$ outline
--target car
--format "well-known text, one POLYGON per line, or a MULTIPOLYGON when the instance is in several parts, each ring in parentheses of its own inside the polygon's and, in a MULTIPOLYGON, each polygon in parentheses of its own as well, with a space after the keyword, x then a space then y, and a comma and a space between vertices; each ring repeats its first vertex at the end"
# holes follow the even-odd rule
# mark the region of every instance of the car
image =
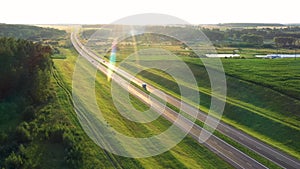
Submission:
POLYGON ((147 90, 147 84, 146 83, 142 83, 142 87, 146 90, 147 90))

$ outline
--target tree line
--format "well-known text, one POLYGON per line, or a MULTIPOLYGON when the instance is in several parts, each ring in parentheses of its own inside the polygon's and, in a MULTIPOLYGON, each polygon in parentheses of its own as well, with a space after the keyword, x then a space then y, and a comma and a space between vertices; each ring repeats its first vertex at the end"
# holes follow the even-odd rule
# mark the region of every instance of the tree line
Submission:
POLYGON ((73 118, 71 114, 70 109, 62 106, 58 99, 59 97, 54 88, 52 81, 55 70, 51 58, 52 50, 50 46, 25 40, 10 38, 0 38, 0 169, 23 169, 46 168, 70 168, 74 169, 89 168, 94 168, 98 166, 104 167, 107 159, 99 160, 102 157, 94 156, 99 154, 102 150, 91 141, 73 118))
POLYGON ((28 123, 25 121, 29 121, 33 119, 37 110, 51 98, 50 83, 52 64, 50 57, 52 53, 52 49, 48 46, 43 45, 39 43, 35 43, 25 40, 10 38, 0 38, 0 116, 1 114, 0 120, 1 124, 0 129, 0 166, 7 168, 20 168, 19 164, 20 160, 23 160, 18 154, 19 149, 24 149, 24 145, 32 140, 31 134, 28 130, 28 123))
POLYGON ((36 41, 41 41, 47 39, 58 39, 66 35, 66 31, 50 28, 43 28, 35 26, 23 25, 2 24, 0 24, 0 25, 0 37, 12 37, 29 40, 36 41))
MULTIPOLYGON (((176 26, 147 26, 144 28, 144 32, 160 32, 161 35, 180 35, 181 40, 187 40, 191 42, 197 42, 201 41, 202 36, 202 32, 207 36, 209 40, 213 42, 216 46, 233 47, 256 47, 275 48, 280 47, 289 48, 300 47, 300 26, 292 26, 284 27, 284 25, 276 24, 229 24, 227 28, 225 23, 225 25, 220 25, 219 24, 220 28, 210 28, 199 26, 190 26, 186 25, 176 26), (254 28, 258 26, 265 26, 265 28, 254 28), (253 28, 246 27, 248 26, 256 26, 253 28)), ((98 30, 96 29, 85 29, 82 34, 83 38, 88 39, 98 30)), ((103 34, 109 34, 109 30, 102 30, 102 34, 98 36, 103 36, 103 34)), ((124 25, 113 25, 116 27, 124 28, 124 25)), ((164 40, 163 38, 158 40, 164 40)))
POLYGON ((48 96, 47 94, 47 90, 49 87, 50 74, 50 70, 52 66, 52 61, 50 57, 52 50, 49 46, 45 46, 41 44, 28 41, 24 40, 18 40, 11 38, 0 38, 0 100, 4 99, 8 97, 20 94, 26 96, 30 101, 38 103, 45 102, 48 96))
POLYGON ((203 28, 201 29, 212 42, 217 45, 224 46, 231 46, 236 47, 240 46, 251 47, 259 47, 274 48, 278 47, 293 48, 300 46, 300 27, 294 26, 283 28, 262 28, 258 29, 254 28, 229 28, 222 30, 217 28, 213 29, 203 28))

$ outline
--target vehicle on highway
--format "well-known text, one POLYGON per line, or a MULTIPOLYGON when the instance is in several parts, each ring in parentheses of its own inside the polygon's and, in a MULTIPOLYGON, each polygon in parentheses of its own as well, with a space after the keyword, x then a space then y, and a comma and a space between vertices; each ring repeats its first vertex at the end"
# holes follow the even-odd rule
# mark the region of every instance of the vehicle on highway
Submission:
POLYGON ((147 90, 147 84, 146 83, 142 83, 142 87, 146 90, 147 90))

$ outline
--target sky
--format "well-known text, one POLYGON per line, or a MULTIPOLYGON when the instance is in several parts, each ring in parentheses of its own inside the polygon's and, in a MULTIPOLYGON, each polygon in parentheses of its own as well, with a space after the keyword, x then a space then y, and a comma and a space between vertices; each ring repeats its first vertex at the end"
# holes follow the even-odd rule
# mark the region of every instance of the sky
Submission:
POLYGON ((158 13, 171 15, 182 19, 191 24, 207 24, 230 23, 300 23, 300 19, 299 0, 224 0, 137 0, 86 0, 82 1, 70 0, 1 0, 0 13, 0 23, 17 24, 107 24, 112 23, 117 20, 131 15, 147 13, 158 13))

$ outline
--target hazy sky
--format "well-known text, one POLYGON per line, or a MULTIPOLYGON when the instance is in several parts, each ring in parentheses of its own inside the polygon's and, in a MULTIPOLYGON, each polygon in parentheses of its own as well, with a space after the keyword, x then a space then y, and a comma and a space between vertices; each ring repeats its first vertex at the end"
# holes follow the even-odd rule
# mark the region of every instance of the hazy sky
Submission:
POLYGON ((136 14, 145 13, 161 13, 175 16, 193 24, 216 23, 242 22, 269 23, 300 23, 300 11, 299 0, 251 0, 145 0, 85 0, 81 1, 71 0, 2 0, 0 8, 0 23, 38 24, 61 24, 65 23, 84 24, 111 23, 120 18, 136 14))

